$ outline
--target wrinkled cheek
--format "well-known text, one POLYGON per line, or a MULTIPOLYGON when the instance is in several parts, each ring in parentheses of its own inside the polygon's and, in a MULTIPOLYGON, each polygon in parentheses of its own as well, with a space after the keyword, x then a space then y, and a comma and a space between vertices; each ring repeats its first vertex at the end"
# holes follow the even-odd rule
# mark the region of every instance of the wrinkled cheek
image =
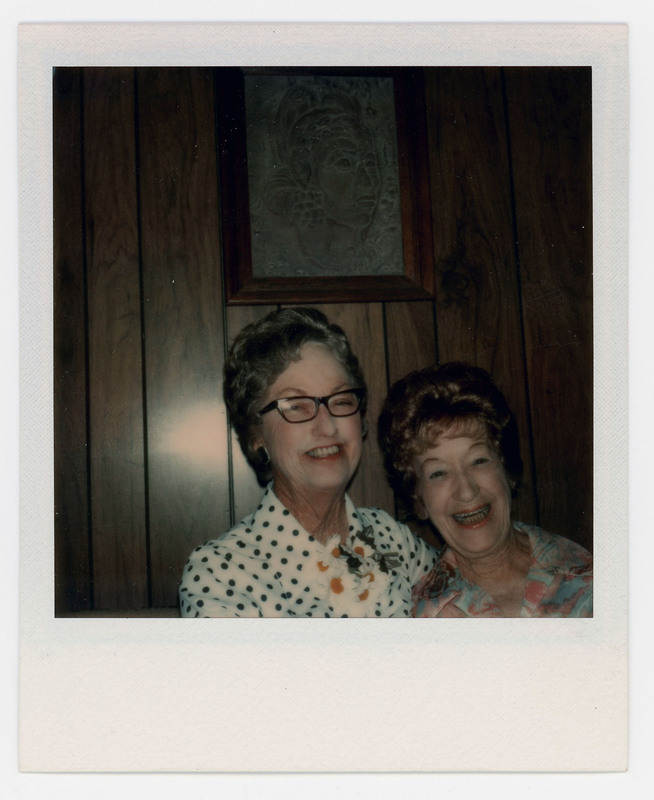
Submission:
POLYGON ((455 550, 457 550, 460 544, 460 532, 446 520, 443 520, 440 525, 436 520, 434 525, 447 545, 451 547, 455 550))

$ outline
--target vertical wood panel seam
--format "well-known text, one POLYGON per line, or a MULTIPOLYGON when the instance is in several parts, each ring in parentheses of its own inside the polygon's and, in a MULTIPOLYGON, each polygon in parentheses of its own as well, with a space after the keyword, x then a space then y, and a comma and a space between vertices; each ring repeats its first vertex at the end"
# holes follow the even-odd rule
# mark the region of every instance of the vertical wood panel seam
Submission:
POLYGON ((387 303, 383 301, 381 305, 382 311, 382 326, 384 345, 385 371, 385 378, 386 392, 388 393, 390 386, 390 363, 389 358, 388 337, 387 314, 387 303))
MULTIPOLYGON (((434 350, 436 363, 440 364, 439 340, 438 331, 438 327, 437 304, 434 292, 434 299, 431 303, 433 325, 434 343, 434 350)), ((436 274, 434 276, 434 284, 436 288, 436 274)), ((436 272, 436 269, 434 265, 434 271, 436 272)))
MULTIPOLYGON (((229 329, 227 317, 227 311, 224 270, 225 259, 223 229, 223 207, 221 195, 220 166, 220 153, 221 143, 219 134, 220 130, 218 116, 220 110, 218 100, 217 67, 211 71, 213 84, 212 90, 213 103, 216 186, 217 191, 220 246, 221 292, 222 320, 223 332, 223 376, 221 380, 221 392, 224 381, 224 365, 226 361, 229 348, 229 329)), ((236 524, 234 475, 233 464, 232 429, 231 421, 227 407, 225 406, 228 482, 229 522, 231 528, 236 524)))
POLYGON ((532 492, 534 500, 535 518, 535 524, 540 526, 540 508, 533 428, 531 398, 527 360, 525 324, 522 289, 520 249, 518 240, 517 209, 512 151, 512 147, 505 68, 500 69, 504 118, 506 134, 507 156, 509 175, 509 191, 513 237, 514 264, 516 276, 519 326, 521 342, 521 348, 523 379, 525 391, 526 420, 528 435, 528 446, 532 477, 532 492))
POLYGON ((144 514, 147 598, 148 606, 152 608, 153 600, 151 546, 150 516, 149 453, 147 394, 146 348, 144 281, 141 192, 141 166, 139 140, 138 76, 136 68, 133 68, 133 101, 135 160, 136 221, 137 231, 137 248, 139 287, 139 301, 141 344, 141 376, 143 443, 144 510, 144 514))
POLYGON ((86 193, 85 146, 85 71, 80 69, 80 147, 79 154, 80 162, 82 235, 83 314, 83 329, 85 402, 86 478, 87 509, 88 569, 88 582, 89 602, 90 608, 95 609, 93 530, 92 504, 93 500, 92 488, 91 429, 90 384, 90 353, 88 257, 87 217, 86 208, 87 199, 86 193))
MULTIPOLYGON (((385 375, 386 395, 388 395, 390 388, 390 360, 388 342, 387 302, 382 302, 381 306, 382 310, 382 326, 384 346, 385 370, 385 375)), ((399 500, 394 490, 393 492, 393 514, 396 519, 399 519, 399 500)), ((377 439, 378 433, 378 420, 375 420, 374 435, 377 439)), ((384 465, 384 474, 386 473, 385 464, 384 465)))

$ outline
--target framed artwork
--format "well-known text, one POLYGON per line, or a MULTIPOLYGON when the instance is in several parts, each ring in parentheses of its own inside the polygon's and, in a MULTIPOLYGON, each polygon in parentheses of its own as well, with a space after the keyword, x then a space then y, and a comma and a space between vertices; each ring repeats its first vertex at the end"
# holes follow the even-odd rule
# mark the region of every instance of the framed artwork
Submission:
POLYGON ((216 95, 221 201, 221 233, 227 305, 424 299, 434 296, 433 250, 428 158, 421 70, 409 68, 279 68, 216 68, 216 95))

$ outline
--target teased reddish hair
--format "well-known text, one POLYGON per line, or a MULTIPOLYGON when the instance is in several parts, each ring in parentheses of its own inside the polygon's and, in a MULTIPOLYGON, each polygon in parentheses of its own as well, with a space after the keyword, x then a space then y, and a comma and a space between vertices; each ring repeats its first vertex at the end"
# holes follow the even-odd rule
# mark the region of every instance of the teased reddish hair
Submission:
POLYGON ((392 486, 411 507, 415 508, 417 477, 413 464, 415 456, 436 443, 441 433, 454 431, 466 434, 483 435, 497 454, 507 475, 511 488, 515 490, 522 475, 522 466, 516 422, 504 396, 494 383, 486 370, 460 362, 451 362, 438 366, 432 366, 411 373, 396 382, 391 388, 379 418, 378 435, 387 473, 392 486))

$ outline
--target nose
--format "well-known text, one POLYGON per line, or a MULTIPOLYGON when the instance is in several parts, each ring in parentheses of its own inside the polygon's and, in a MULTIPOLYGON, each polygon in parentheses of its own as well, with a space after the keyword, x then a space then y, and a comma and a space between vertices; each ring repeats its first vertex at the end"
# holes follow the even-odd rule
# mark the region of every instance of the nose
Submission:
POLYGON ((334 417, 333 417, 324 403, 320 403, 318 407, 318 412, 313 421, 314 429, 323 435, 329 436, 334 434, 337 430, 337 425, 334 417))
POLYGON ((357 169, 355 177, 355 183, 359 194, 375 194, 377 190, 377 179, 376 170, 365 163, 360 163, 357 169))
POLYGON ((368 189, 372 186, 372 182, 371 177, 367 168, 365 164, 359 164, 356 173, 356 183, 359 189, 368 189))
POLYGON ((474 499, 479 491, 478 486, 472 475, 465 471, 463 471, 457 475, 454 490, 454 495, 456 499, 464 502, 468 502, 474 499))

